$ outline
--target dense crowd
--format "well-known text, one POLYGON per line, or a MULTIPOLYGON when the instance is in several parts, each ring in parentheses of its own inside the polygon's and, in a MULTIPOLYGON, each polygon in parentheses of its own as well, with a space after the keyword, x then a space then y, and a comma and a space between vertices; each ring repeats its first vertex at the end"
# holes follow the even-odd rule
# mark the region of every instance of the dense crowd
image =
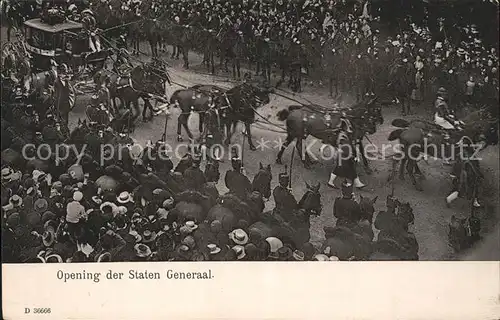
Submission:
MULTIPOLYGON (((408 226, 413 220, 413 215, 405 217, 400 214, 396 224, 389 221, 398 201, 388 196, 388 211, 380 214, 375 226, 383 230, 377 242, 373 242, 371 214, 363 214, 353 196, 353 184, 343 183, 342 196, 336 199, 334 214, 338 219, 336 227, 325 227, 326 240, 320 248, 309 242, 309 223, 306 223, 305 240, 299 243, 283 225, 272 231, 273 236, 269 236, 270 228, 263 222, 252 223, 244 218, 236 220, 225 208, 220 216, 207 216, 206 206, 201 216, 185 214, 186 209, 198 205, 183 198, 182 193, 174 194, 155 173, 139 174, 141 164, 136 167, 130 174, 114 163, 106 166, 102 174, 89 174, 79 165, 72 165, 63 173, 66 167, 54 162, 40 170, 40 159, 33 160, 23 169, 15 164, 5 165, 5 161, 12 158, 12 149, 7 149, 2 170, 2 246, 4 262, 52 263, 57 262, 154 261, 324 261, 379 259, 418 259, 418 245, 412 233, 408 232, 408 226)), ((251 191, 250 182, 243 173, 240 159, 232 159, 233 170, 227 172, 224 179, 230 195, 221 197, 219 203, 224 207, 224 201, 230 202, 233 194, 245 198, 245 193, 251 191)), ((288 187, 289 180, 287 173, 280 173, 278 186, 272 191, 276 206, 273 214, 287 217, 297 209, 297 202, 288 187)), ((207 179, 212 180, 207 165, 203 172, 200 168, 201 159, 194 156, 192 164, 181 175, 188 194, 201 189, 207 179)), ((214 193, 218 198, 218 192, 213 183, 208 183, 214 193)), ((164 161, 160 166, 172 167, 171 161, 164 161)))
MULTIPOLYGON (((294 57, 273 57, 273 64, 293 64, 295 59, 300 60, 304 70, 322 80, 332 78, 336 94, 348 92, 359 98, 365 94, 395 97, 399 100, 409 99, 418 106, 428 97, 431 102, 438 87, 444 87, 450 92, 451 104, 456 108, 466 104, 481 105, 498 103, 498 60, 497 43, 491 44, 485 42, 477 26, 464 18, 465 22, 450 18, 430 17, 428 11, 422 10, 423 18, 398 18, 397 28, 386 26, 389 7, 368 1, 324 0, 289 1, 233 1, 213 0, 209 1, 193 0, 188 1, 166 0, 131 0, 127 1, 109 0, 92 1, 88 3, 75 0, 61 4, 70 18, 78 20, 80 11, 89 7, 94 11, 99 25, 105 29, 125 24, 125 33, 131 38, 131 29, 143 26, 141 32, 147 35, 145 21, 156 19, 164 25, 177 25, 190 26, 201 33, 193 39, 192 49, 206 49, 207 34, 203 32, 211 29, 213 37, 222 38, 221 32, 229 28, 244 35, 246 46, 244 54, 250 63, 261 62, 269 58, 266 46, 283 48, 291 44, 297 44, 301 49, 294 57), (138 27, 132 22, 137 21, 138 27)), ((33 12, 40 12, 49 2, 42 2, 38 9, 36 4, 31 4, 33 12)))
MULTIPOLYGON (((187 190, 197 190, 208 183, 208 196, 217 199, 220 191, 213 185, 220 177, 209 178, 207 162, 204 172, 200 167, 200 161, 196 156, 185 170, 173 174, 173 164, 170 160, 160 163, 136 163, 128 167, 115 163, 100 167, 91 161, 81 165, 36 159, 28 165, 8 160, 9 156, 18 159, 20 150, 6 149, 2 146, 2 238, 4 260, 8 262, 154 261, 251 260, 291 261, 314 260, 418 259, 418 244, 408 228, 414 220, 411 208, 389 197, 385 223, 375 224, 382 234, 374 241, 372 216, 362 214, 359 203, 354 201, 352 184, 343 183, 341 196, 335 201, 334 216, 338 219, 336 227, 325 228, 326 240, 321 247, 313 247, 307 235, 302 243, 291 240, 285 229, 267 236, 245 218, 230 222, 222 216, 208 219, 180 215, 179 191, 173 192, 165 185, 169 181, 181 181, 187 190), (397 205, 407 209, 408 216, 396 218, 392 215, 397 205)), ((408 19, 401 22, 399 30, 393 34, 386 30, 367 4, 343 1, 267 2, 192 1, 128 2, 102 0, 91 5, 97 15, 106 7, 118 18, 132 12, 137 16, 163 20, 204 30, 219 30, 224 25, 244 35, 250 43, 277 43, 290 42, 301 48, 305 68, 313 72, 323 69, 341 93, 355 89, 356 95, 388 93, 400 99, 408 98, 419 103, 428 95, 434 95, 438 87, 446 87, 452 100, 450 105, 455 107, 463 102, 472 105, 498 103, 498 56, 496 48, 487 48, 474 25, 464 26, 451 38, 442 19, 432 33, 427 26, 418 25, 408 19)), ((229 192, 243 198, 253 191, 238 159, 233 159, 233 169, 227 172, 225 182, 229 192)), ((278 212, 300 216, 296 200, 290 192, 286 174, 281 174, 274 195, 278 212)), ((33 130, 30 142, 48 142, 45 133, 33 130)), ((18 119, 30 122, 35 113, 28 106, 18 119)), ((68 15, 77 19, 79 7, 69 2, 68 15)), ((105 134, 114 134, 103 128, 95 131, 98 143, 105 134)), ((63 140, 61 130, 54 124, 56 134, 53 142, 63 140)), ((262 58, 256 44, 255 51, 248 50, 248 58, 255 53, 257 61, 262 58)), ((119 133, 115 139, 125 138, 126 134, 119 133)))
MULTIPOLYGON (((403 86, 403 98, 409 97, 418 104, 427 95, 431 100, 438 87, 445 87, 455 99, 453 105, 498 103, 498 53, 495 44, 485 44, 475 24, 447 23, 443 17, 432 21, 428 18, 417 22, 409 18, 399 21, 399 29, 387 29, 377 14, 369 2, 312 0, 294 2, 282 1, 248 1, 236 2, 212 0, 208 1, 130 1, 119 6, 116 11, 133 10, 138 16, 161 20, 168 24, 189 25, 200 30, 215 30, 215 34, 226 26, 243 33, 248 44, 246 56, 251 61, 262 61, 264 52, 258 48, 260 41, 281 45, 286 42, 299 44, 303 52, 296 58, 303 60, 304 67, 313 69, 320 78, 326 75, 336 78, 342 92, 354 90, 358 96, 369 93, 384 95, 389 87, 389 94, 403 86), (398 72, 398 67, 403 67, 403 72, 398 72)), ((96 11, 102 5, 117 6, 113 1, 102 1, 96 4, 96 11)))

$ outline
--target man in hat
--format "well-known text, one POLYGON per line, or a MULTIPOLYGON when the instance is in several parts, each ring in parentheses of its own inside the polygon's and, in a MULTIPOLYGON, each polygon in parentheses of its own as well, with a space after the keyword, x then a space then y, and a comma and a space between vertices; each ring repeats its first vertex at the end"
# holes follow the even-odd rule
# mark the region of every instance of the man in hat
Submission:
POLYGON ((125 34, 121 34, 118 39, 117 42, 116 46, 118 49, 122 49, 127 50, 127 43, 126 36, 125 34))
POLYGON ((457 128, 460 123, 456 120, 451 110, 449 109, 447 101, 448 94, 447 90, 443 87, 438 89, 437 98, 434 105, 436 112, 434 118, 435 123, 444 129, 448 130, 452 130, 457 128))
POLYGON ((247 195, 251 192, 252 187, 250 181, 243 173, 242 161, 237 157, 233 157, 231 161, 232 166, 232 170, 227 170, 224 181, 226 186, 229 190, 229 192, 235 195, 241 199, 246 199, 247 195))
POLYGON ((146 166, 150 160, 152 169, 161 173, 169 173, 174 167, 173 163, 169 155, 167 146, 164 141, 158 141, 152 149, 151 147, 151 157, 145 153, 143 157, 143 160, 146 166), (145 157, 151 158, 145 161, 145 157))
POLYGON ((128 76, 133 66, 130 61, 128 52, 125 48, 121 48, 117 53, 117 57, 115 63, 114 61, 113 67, 121 77, 128 76))
POLYGON ((333 210, 333 215, 338 219, 336 225, 339 226, 351 226, 357 223, 361 218, 361 213, 359 205, 354 199, 353 189, 353 185, 347 181, 343 182, 341 191, 342 193, 342 197, 337 197, 335 200, 333 210))
POLYGON ((274 214, 278 214, 284 217, 290 217, 298 207, 298 204, 289 187, 290 179, 289 175, 285 172, 279 174, 279 184, 273 191, 273 195, 275 202, 274 214))
POLYGON ((114 115, 118 115, 118 110, 115 110, 111 107, 113 106, 111 102, 111 96, 110 92, 108 88, 110 85, 111 78, 107 75, 106 75, 99 88, 97 94, 99 103, 104 105, 106 109, 107 110, 111 110, 114 115))
POLYGON ((38 129, 40 123, 39 122, 39 118, 32 104, 27 104, 25 107, 24 114, 21 116, 20 123, 19 123, 22 128, 29 131, 30 132, 32 132, 38 129))
POLYGON ((183 175, 186 187, 190 190, 199 190, 206 182, 206 178, 202 170, 200 169, 201 157, 199 154, 194 154, 192 158, 192 165, 184 171, 183 175))

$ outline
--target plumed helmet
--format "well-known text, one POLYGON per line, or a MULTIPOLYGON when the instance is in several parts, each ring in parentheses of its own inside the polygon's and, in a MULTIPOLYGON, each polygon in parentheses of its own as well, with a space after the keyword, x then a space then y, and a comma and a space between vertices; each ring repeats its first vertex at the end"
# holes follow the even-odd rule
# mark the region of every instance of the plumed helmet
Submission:
POLYGON ((91 99, 91 103, 94 107, 95 106, 98 104, 99 98, 97 95, 92 95, 91 99))
POLYGON ((285 172, 279 174, 279 181, 280 185, 285 186, 287 186, 288 185, 290 180, 290 176, 285 172))
POLYGON ((351 183, 346 180, 342 184, 342 188, 341 190, 343 195, 346 196, 352 196, 353 192, 353 187, 352 183, 351 183))
POLYGON ((233 169, 238 170, 242 167, 242 162, 240 158, 235 156, 231 160, 231 162, 233 169))

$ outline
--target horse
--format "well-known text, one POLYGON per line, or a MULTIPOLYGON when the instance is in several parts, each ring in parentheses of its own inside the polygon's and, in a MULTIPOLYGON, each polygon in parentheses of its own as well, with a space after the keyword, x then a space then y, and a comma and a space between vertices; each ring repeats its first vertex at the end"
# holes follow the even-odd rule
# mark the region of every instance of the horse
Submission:
POLYGON ((368 163, 364 153, 362 140, 366 134, 373 134, 376 130, 376 125, 384 123, 381 108, 375 104, 375 98, 366 103, 362 103, 346 111, 330 110, 320 108, 312 105, 304 106, 293 105, 278 112, 277 116, 280 121, 286 121, 287 135, 285 142, 282 146, 277 156, 277 163, 281 164, 282 155, 290 143, 297 139, 296 147, 305 166, 309 168, 312 163, 308 153, 302 154, 302 140, 311 135, 327 144, 337 147, 338 143, 337 139, 340 132, 348 132, 350 128, 352 132, 350 139, 359 146, 365 166, 368 167, 368 163))
POLYGON ((414 223, 415 217, 410 203, 406 202, 402 202, 388 195, 387 200, 387 210, 379 212, 376 217, 374 223, 374 227, 380 231, 375 246, 375 253, 383 253, 384 255, 376 254, 376 258, 371 258, 374 260, 384 260, 383 256, 386 255, 393 257, 388 260, 418 260, 418 256, 419 246, 414 234, 408 231, 410 225, 414 223))
POLYGON ((480 221, 475 215, 474 210, 470 216, 465 218, 454 215, 452 217, 449 225, 448 240, 450 245, 455 253, 459 253, 465 250, 470 248, 482 238, 480 233, 481 229, 480 221))
POLYGON ((248 83, 242 83, 225 92, 223 95, 219 96, 216 102, 217 106, 222 112, 222 121, 226 129, 226 144, 231 145, 231 138, 236 128, 236 126, 240 121, 244 123, 245 127, 245 134, 247 138, 249 146, 252 151, 257 150, 253 143, 250 127, 253 122, 255 121, 256 109, 270 102, 270 94, 274 91, 271 89, 258 87, 248 83))
POLYGON ((170 97, 170 104, 180 108, 181 112, 178 117, 177 137, 178 141, 182 141, 181 130, 183 126, 190 139, 194 138, 188 126, 188 120, 191 113, 196 111, 199 115, 199 132, 202 133, 203 131, 204 116, 210 107, 210 101, 213 95, 217 95, 225 92, 226 90, 216 86, 210 85, 195 85, 195 86, 185 89, 176 90, 170 97))
POLYGON ((491 118, 481 110, 474 112, 462 120, 464 127, 463 129, 451 130, 446 131, 435 124, 426 121, 418 120, 410 122, 400 119, 395 119, 392 123, 392 125, 400 128, 393 131, 389 134, 388 140, 393 141, 398 140, 402 146, 400 161, 400 169, 399 176, 401 180, 404 180, 404 174, 405 164, 408 173, 413 184, 420 192, 422 188, 415 178, 413 173, 422 174, 417 163, 421 153, 442 159, 449 159, 457 156, 457 153, 461 153, 463 149, 459 144, 465 137, 476 145, 481 145, 481 150, 490 145, 498 144, 497 131, 498 133, 498 124, 496 118, 491 118))
POLYGON ((224 67, 224 71, 228 72, 228 60, 232 60, 232 72, 233 78, 239 79, 241 78, 240 69, 240 63, 246 49, 246 45, 244 39, 242 31, 237 32, 233 29, 229 29, 224 32, 222 37, 219 43, 220 55, 220 68, 224 67))
POLYGON ((135 113, 133 114, 132 123, 140 116, 139 99, 140 97, 145 103, 142 115, 144 120, 146 120, 146 112, 149 108, 153 114, 154 111, 149 99, 152 94, 162 97, 165 93, 166 82, 170 83, 170 80, 166 74, 150 64, 135 66, 128 76, 122 77, 111 71, 105 70, 101 70, 95 73, 93 80, 99 86, 105 79, 109 79, 108 87, 114 109, 117 111, 116 98, 119 98, 122 106, 126 106, 127 110, 133 105, 135 113))
POLYGON ((269 199, 271 195, 271 189, 270 184, 272 180, 272 174, 270 165, 264 167, 262 163, 259 162, 259 169, 258 173, 254 177, 252 184, 252 191, 256 191, 260 193, 265 199, 269 199))
POLYGON ((253 221, 248 230, 256 232, 260 235, 262 239, 272 236, 280 238, 283 242, 288 244, 295 248, 301 248, 303 244, 310 240, 310 216, 320 216, 322 212, 321 194, 319 193, 320 183, 312 186, 306 183, 306 191, 299 201, 297 211, 285 214, 289 219, 285 219, 280 215, 275 214, 271 211, 260 214, 257 221, 253 221))
POLYGON ((371 246, 374 235, 372 228, 374 210, 374 205, 378 197, 370 198, 360 196, 359 204, 360 216, 352 221, 340 221, 338 220, 335 227, 324 227, 326 241, 323 244, 321 251, 325 254, 338 257, 341 260, 366 260, 372 252, 371 246))
POLYGON ((114 120, 112 115, 110 113, 105 107, 88 105, 85 109, 85 113, 87 117, 87 119, 91 122, 96 122, 101 125, 107 126, 111 124, 113 120, 114 120))

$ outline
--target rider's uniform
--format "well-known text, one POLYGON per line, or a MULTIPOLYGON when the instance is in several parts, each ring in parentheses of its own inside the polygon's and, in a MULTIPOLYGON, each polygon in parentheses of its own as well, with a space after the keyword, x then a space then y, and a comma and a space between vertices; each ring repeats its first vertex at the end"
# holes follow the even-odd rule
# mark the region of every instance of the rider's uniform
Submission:
POLYGON ((451 122, 446 119, 446 117, 448 113, 448 106, 446 102, 442 97, 438 96, 434 104, 436 111, 434 118, 435 123, 445 129, 454 129, 455 127, 451 122))

